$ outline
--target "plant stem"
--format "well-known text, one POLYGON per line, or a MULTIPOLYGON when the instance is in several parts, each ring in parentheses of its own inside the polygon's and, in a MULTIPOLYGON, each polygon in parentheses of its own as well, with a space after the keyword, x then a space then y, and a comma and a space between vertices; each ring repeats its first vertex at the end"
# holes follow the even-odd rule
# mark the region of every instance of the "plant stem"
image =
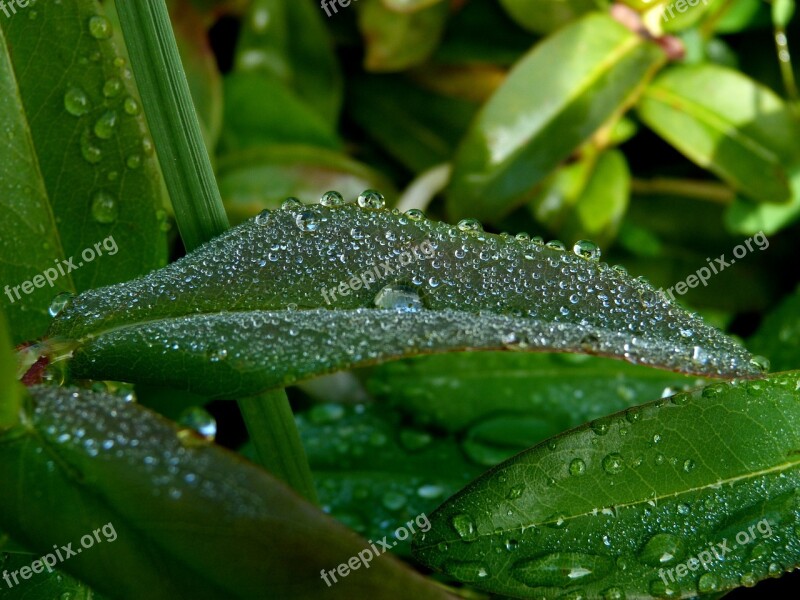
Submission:
MULTIPOLYGON (((227 230, 229 224, 193 103, 165 2, 161 0, 124 0, 116 3, 119 17, 131 63, 184 246, 190 251, 227 230)), ((309 500, 317 501, 311 474, 288 400, 283 390, 276 390, 257 397, 240 400, 239 405, 263 466, 288 483, 309 500)))
POLYGON ((284 481, 313 504, 318 502, 316 491, 308 465, 306 454, 294 421, 294 416, 284 389, 275 389, 256 396, 240 399, 238 403, 255 448, 259 463, 278 478, 284 481))
POLYGON ((164 0, 124 1, 115 3, 142 101, 184 246, 190 251, 227 230, 229 225, 208 153, 206 149, 164 0))
POLYGON ((632 193, 647 195, 675 195, 723 204, 731 204, 735 198, 735 192, 724 184, 708 181, 702 181, 683 179, 660 178, 646 179, 634 179, 631 184, 632 193))

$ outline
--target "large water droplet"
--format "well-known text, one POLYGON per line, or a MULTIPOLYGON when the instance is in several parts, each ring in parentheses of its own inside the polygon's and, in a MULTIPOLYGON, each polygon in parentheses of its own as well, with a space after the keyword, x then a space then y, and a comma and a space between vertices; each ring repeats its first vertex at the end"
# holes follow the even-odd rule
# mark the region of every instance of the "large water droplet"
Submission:
POLYGON ((105 16, 97 15, 90 18, 88 23, 90 35, 94 38, 100 40, 108 39, 112 36, 113 30, 111 23, 105 16))
POLYGON ((653 536, 645 545, 639 555, 640 560, 649 566, 658 567, 669 566, 676 563, 683 558, 684 552, 684 547, 682 541, 677 536, 667 533, 660 533, 653 536))
POLYGON ((75 87, 69 89, 64 96, 64 106, 68 113, 74 116, 79 117, 88 113, 91 109, 91 105, 87 94, 80 88, 75 87))
POLYGON ((300 200, 294 197, 289 197, 284 200, 281 205, 281 210, 291 211, 303 207, 304 205, 300 200))
POLYGON ((94 132, 97 137, 101 139, 107 140, 113 137, 118 121, 118 116, 115 110, 110 110, 101 115, 94 125, 94 132))
POLYGON ((385 286, 375 296, 374 303, 377 308, 396 310, 402 312, 416 312, 422 310, 424 307, 423 303, 415 288, 407 285, 397 284, 393 283, 385 286))
POLYGON ((718 578, 715 574, 711 573, 705 573, 698 579, 698 591, 703 594, 713 592, 719 589, 719 585, 720 583, 718 578))
POLYGON ((605 472, 611 474, 617 474, 624 470, 624 462, 621 455, 617 453, 612 453, 603 458, 602 465, 605 472))
POLYGON ((574 244, 573 251, 576 255, 589 260, 600 260, 601 252, 598 246, 592 242, 587 240, 580 240, 574 244))
POLYGON ((116 221, 118 217, 118 203, 115 198, 106 192, 100 191, 95 194, 92 201, 91 212, 93 219, 99 223, 106 224, 112 223, 116 221))
POLYGON ((375 190, 365 190, 358 198, 358 205, 363 208, 378 209, 384 208, 385 204, 384 196, 375 190))
POLYGON ((444 564, 444 571, 456 579, 463 582, 475 582, 484 580, 490 577, 490 573, 487 567, 479 561, 450 561, 444 564))
POLYGON ((460 220, 456 227, 461 231, 466 232, 482 231, 483 229, 482 225, 478 220, 471 218, 460 220))
POLYGON ((570 552, 546 555, 542 557, 518 561, 512 568, 512 574, 514 578, 530 587, 564 587, 580 583, 584 584, 607 576, 611 571, 614 565, 613 560, 604 556, 570 552))
POLYGON ((345 200, 339 192, 335 191, 329 191, 323 194, 320 200, 320 204, 327 207, 336 207, 341 206, 345 204, 345 200))
POLYGON ((419 221, 425 218, 423 211, 416 209, 409 209, 404 213, 407 217, 413 221, 419 221))
POLYGON ((454 516, 451 521, 453 527, 463 541, 474 541, 478 536, 477 529, 474 521, 471 516, 465 513, 461 513, 454 516))
POLYGON ((215 418, 203 408, 199 407, 192 407, 183 411, 178 420, 179 424, 196 432, 207 440, 213 441, 217 432, 217 424, 215 418))
POLYGON ((123 109, 127 115, 134 116, 138 115, 141 111, 140 105, 136 99, 130 96, 124 100, 123 105, 123 109))
POLYGON ((104 84, 102 92, 106 98, 114 98, 118 96, 123 89, 123 84, 121 80, 116 77, 112 77, 107 80, 104 84))
POLYGON ((298 227, 301 231, 308 232, 313 232, 318 230, 321 224, 319 216, 317 212, 307 210, 300 213, 295 220, 298 227))
POLYGON ((586 471, 586 464, 583 460, 579 458, 575 458, 570 462, 569 467, 569 473, 574 476, 583 475, 586 471))
POLYGON ((769 372, 770 365, 770 361, 766 358, 759 355, 754 355, 750 360, 750 364, 763 373, 769 372))
POLYGON ((48 308, 48 312, 51 317, 55 317, 62 312, 74 297, 74 294, 68 292, 64 292, 57 295, 52 301, 48 308))

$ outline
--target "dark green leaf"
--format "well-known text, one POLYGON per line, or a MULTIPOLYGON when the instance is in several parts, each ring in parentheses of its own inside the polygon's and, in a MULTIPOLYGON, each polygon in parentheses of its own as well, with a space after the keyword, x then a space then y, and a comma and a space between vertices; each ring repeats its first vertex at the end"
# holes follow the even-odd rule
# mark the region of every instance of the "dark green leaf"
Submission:
POLYGON ((692 373, 726 376, 759 372, 743 347, 657 294, 650 285, 596 260, 598 249, 588 244, 577 249, 585 255, 523 239, 485 234, 474 220, 454 227, 426 220, 417 214, 401 216, 390 211, 352 206, 304 206, 296 201, 277 211, 268 211, 230 231, 180 261, 135 282, 85 293, 73 302, 57 317, 50 334, 77 341, 73 367, 81 377, 166 384, 213 395, 247 394, 325 372, 411 355, 473 348, 586 352, 692 373))
POLYGON ((800 561, 800 542, 796 536, 797 488, 800 483, 800 416, 798 390, 798 372, 753 381, 719 384, 691 394, 685 393, 600 420, 545 442, 493 469, 445 503, 431 518, 431 531, 415 538, 414 553, 423 563, 487 591, 519 598, 553 597, 574 591, 589 597, 688 597, 733 589, 796 568, 800 561), (721 560, 708 549, 728 543, 721 560))
POLYGON ((419 598, 444 599, 446 594, 414 575, 389 556, 380 556, 365 569, 343 578, 329 589, 319 576, 322 569, 333 569, 369 546, 259 469, 186 430, 177 431, 170 423, 130 402, 106 394, 70 389, 32 387, 26 424, 0 436, 0 525, 18 540, 41 555, 53 552, 53 545, 71 545, 84 551, 57 564, 109 596, 120 599, 231 598, 350 598, 362 596, 390 599, 408 592, 419 598), (97 529, 98 535, 88 547, 80 540, 97 529), (220 555, 233 558, 221 562, 220 555))
POLYGON ((481 218, 497 219, 525 200, 534 185, 542 180, 611 117, 625 109, 651 75, 664 62, 664 55, 656 45, 645 41, 608 16, 592 14, 568 26, 539 44, 515 66, 508 79, 482 110, 463 141, 455 159, 453 176, 448 194, 448 207, 452 215, 460 218, 469 214, 481 218))
POLYGON ((501 0, 500 2, 503 7, 514 20, 523 27, 537 33, 546 34, 552 32, 576 18, 594 10, 598 10, 605 3, 600 0, 501 0))
POLYGON ((779 371, 793 369, 800 366, 800 294, 796 291, 781 302, 776 310, 768 314, 756 334, 751 338, 750 343, 754 350, 767 357, 771 362, 773 370, 779 371))

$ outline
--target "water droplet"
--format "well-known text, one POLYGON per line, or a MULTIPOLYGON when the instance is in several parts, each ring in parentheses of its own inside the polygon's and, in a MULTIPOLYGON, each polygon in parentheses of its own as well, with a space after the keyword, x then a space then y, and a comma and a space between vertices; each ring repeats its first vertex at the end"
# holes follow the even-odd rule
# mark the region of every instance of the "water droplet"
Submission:
POLYGON ((111 23, 106 17, 97 15, 90 18, 88 23, 90 35, 94 38, 100 40, 104 40, 108 39, 112 36, 113 30, 111 23))
POLYGON ((487 579, 490 575, 488 568, 479 561, 448 561, 444 566, 444 571, 456 579, 463 582, 474 582, 487 579))
POLYGON ((506 495, 506 499, 511 500, 517 499, 517 498, 521 497, 524 491, 524 485, 517 485, 511 487, 506 495))
POLYGON ((677 536, 667 533, 660 533, 653 536, 645 545, 639 555, 640 560, 649 566, 658 567, 662 567, 669 566, 676 563, 683 558, 684 552, 683 542, 677 536))
POLYGON ((671 587, 665 584, 663 580, 659 578, 650 582, 649 589, 651 595, 657 598, 672 598, 680 596, 677 588, 671 587))
POLYGON ((405 212, 406 216, 413 221, 419 221, 425 218, 423 211, 416 209, 410 209, 405 212))
POLYGON ((343 406, 338 404, 319 404, 321 405, 314 406, 308 413, 309 420, 313 423, 318 425, 330 423, 340 420, 345 414, 345 410, 343 406))
POLYGON ((102 92, 106 98, 114 98, 118 96, 123 89, 123 84, 121 80, 116 77, 112 77, 107 80, 104 84, 102 92))
POLYGON ((576 255, 589 260, 600 260, 601 252, 598 246, 592 242, 587 240, 580 240, 574 244, 573 251, 576 255))
POLYGON ((407 502, 406 496, 394 491, 389 491, 384 494, 382 498, 382 502, 385 508, 394 511, 401 509, 407 502))
POLYGON ((213 441, 217 432, 217 424, 215 418, 203 408, 199 407, 190 407, 182 412, 177 420, 179 424, 196 432, 207 440, 213 441))
POLYGON ((416 312, 421 310, 425 307, 416 289, 411 286, 393 283, 385 286, 378 292, 374 299, 374 303, 377 308, 383 309, 396 310, 402 312, 416 312))
POLYGON ((255 223, 260 226, 264 226, 268 224, 271 216, 271 212, 269 209, 265 209, 258 214, 255 218, 255 223))
POLYGON ((604 457, 602 461, 602 465, 605 472, 611 474, 618 474, 624 470, 624 462, 621 455, 617 453, 611 453, 604 457))
POLYGON ((770 365, 770 361, 766 358, 759 355, 755 355, 750 359, 750 364, 763 373, 769 372, 770 365))
POLYGON ((482 225, 478 220, 470 218, 460 220, 456 227, 463 232, 467 232, 482 231, 483 229, 482 225))
POLYGON ((303 207, 304 205, 300 200, 294 197, 288 197, 282 202, 281 206, 281 210, 290 211, 303 207))
POLYGON ((454 516, 451 521, 453 527, 462 540, 469 542, 477 539, 478 535, 477 529, 474 521, 471 516, 465 513, 461 513, 454 516))
POLYGON ((124 101, 123 105, 123 109, 127 115, 134 116, 140 114, 141 110, 140 106, 137 100, 129 95, 124 101))
POLYGON ((102 151, 97 147, 91 144, 87 136, 81 139, 81 151, 84 159, 91 164, 98 164, 102 159, 102 151))
POLYGON ((313 232, 318 230, 321 224, 318 213, 308 210, 300 213, 295 220, 298 227, 301 231, 308 232, 313 232))
POLYGON ((542 557, 520 560, 512 566, 512 576, 519 581, 530 587, 566 587, 577 583, 584 584, 607 576, 611 571, 614 565, 613 560, 604 556, 570 552, 548 554, 542 557))
POLYGON ((553 240, 546 243, 546 247, 547 247, 554 250, 564 251, 565 247, 564 243, 559 240, 553 240))
POLYGON ((442 486, 431 484, 428 484, 421 486, 417 489, 417 493, 421 498, 430 499, 434 499, 442 496, 446 492, 442 486))
POLYGON ((64 106, 68 113, 74 116, 79 117, 85 115, 90 111, 91 107, 89 99, 86 93, 80 88, 75 87, 69 89, 64 96, 64 106))
POLYGON ((570 462, 569 469, 569 473, 574 476, 578 476, 584 474, 586 470, 586 463, 582 459, 576 458, 570 462))
POLYGON ((96 122, 94 126, 94 133, 98 138, 106 140, 110 139, 113 135, 117 125, 118 116, 116 111, 111 110, 104 113, 96 122))
POLYGON ((626 597, 624 592, 621 588, 617 587, 613 587, 605 590, 601 593, 602 600, 625 600, 626 597))
POLYGON ((320 204, 327 207, 336 207, 341 206, 345 204, 345 200, 339 192, 335 191, 329 191, 323 194, 320 200, 320 204))
POLYGON ((713 592, 719 589, 719 579, 715 574, 711 573, 705 573, 699 578, 698 583, 698 591, 703 594, 713 592))
POLYGON ((115 198, 106 192, 100 191, 95 194, 92 201, 91 212, 93 219, 99 223, 104 224, 109 224, 115 222, 118 217, 118 203, 115 198))
POLYGON ((684 472, 688 473, 692 471, 695 467, 696 465, 694 461, 690 459, 686 459, 683 464, 683 468, 684 472))
POLYGON ((128 157, 126 161, 126 164, 129 169, 138 169, 141 165, 142 158, 139 154, 135 154, 128 157))
POLYGON ((382 194, 374 190, 365 190, 358 198, 358 205, 363 208, 378 209, 384 208, 385 204, 385 200, 382 194))
POLYGON ((59 294, 54 298, 49 306, 48 311, 51 317, 57 317, 66 307, 74 297, 74 294, 68 292, 64 292, 59 294))
POLYGON ((508 551, 513 551, 517 549, 519 545, 518 541, 514 539, 509 539, 505 541, 505 546, 508 551))
POLYGON ((597 420, 592 422, 590 426, 592 430, 596 435, 601 436, 606 435, 610 428, 610 426, 607 420, 597 420))

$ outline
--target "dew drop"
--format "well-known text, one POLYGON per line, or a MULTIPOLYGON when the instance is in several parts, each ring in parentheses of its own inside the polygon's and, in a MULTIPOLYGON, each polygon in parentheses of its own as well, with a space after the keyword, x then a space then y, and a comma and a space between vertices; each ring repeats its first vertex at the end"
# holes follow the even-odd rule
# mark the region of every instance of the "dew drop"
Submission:
POLYGON ((578 476, 584 474, 586 470, 586 464, 582 459, 576 458, 570 462, 569 467, 569 473, 574 476, 578 476))
POLYGON ((94 125, 94 132, 97 137, 104 140, 112 139, 117 125, 118 117, 116 111, 110 110, 101 115, 94 125))
POLYGON ((624 470, 624 463, 621 455, 617 453, 611 453, 604 457, 602 461, 602 465, 605 472, 611 474, 618 474, 624 470))
POLYGON ((444 564, 444 571, 456 579, 463 582, 475 582, 487 579, 490 575, 488 568, 479 561, 450 561, 444 564))
POLYGON ((313 211, 303 211, 295 219, 296 224, 301 231, 306 232, 313 232, 318 230, 320 226, 320 222, 319 215, 313 211))
POLYGON ((130 156, 126 160, 126 164, 128 168, 133 170, 138 169, 141 165, 142 160, 141 155, 135 154, 130 156))
POLYGON ((92 201, 91 214, 95 221, 102 224, 109 224, 115 222, 118 216, 118 203, 115 198, 106 192, 100 191, 95 194, 92 201))
POLYGON ((304 205, 300 200, 294 197, 289 197, 283 201, 281 205, 281 210, 290 211, 303 207, 304 205))
POLYGON ((460 220, 456 227, 463 232, 469 232, 482 231, 483 229, 482 225, 478 220, 470 218, 460 220))
POLYGON ((713 592, 718 590, 720 585, 718 577, 712 573, 705 573, 699 578, 698 583, 698 591, 703 594, 713 592))
POLYGON ((506 496, 506 499, 511 500, 517 499, 517 498, 521 497, 524 491, 524 486, 522 485, 511 486, 506 496))
POLYGON ((547 247, 554 250, 564 251, 565 247, 564 243, 559 240, 553 240, 546 243, 546 247, 547 247))
POLYGON ((89 99, 86 93, 80 88, 75 87, 69 89, 64 96, 64 106, 68 113, 74 116, 79 117, 85 115, 90 111, 91 107, 89 99))
POLYGON ((384 196, 375 190, 365 190, 358 198, 358 205, 363 208, 378 209, 384 208, 385 204, 384 196))
POLYGON ((580 240, 574 244, 573 249, 574 254, 588 260, 600 260, 601 252, 598 246, 592 242, 587 240, 580 240))
POLYGON ((382 505, 389 510, 396 511, 401 509, 407 502, 406 496, 398 492, 392 491, 388 491, 382 496, 382 505))
POLYGON ((103 94, 106 98, 114 98, 118 96, 123 89, 123 84, 121 80, 116 77, 112 77, 105 82, 102 90, 103 94))
POLYGON ((217 424, 215 418, 202 407, 190 407, 182 412, 178 419, 178 423, 182 426, 194 431, 207 440, 213 441, 217 432, 217 424))
POLYGON ((68 292, 64 292, 55 296, 48 308, 48 312, 50 316, 55 318, 57 316, 63 311, 74 297, 74 294, 68 292))
POLYGON ((104 40, 108 39, 112 36, 113 30, 111 23, 106 17, 97 15, 90 18, 88 23, 90 35, 94 38, 100 40, 104 40))
POLYGON ((123 109, 127 115, 131 116, 135 116, 140 114, 141 110, 140 106, 137 100, 130 96, 124 100, 123 105, 123 109))
POLYGON ((683 544, 677 536, 667 533, 660 533, 655 535, 646 543, 639 556, 642 562, 650 566, 657 567, 662 567, 669 566, 676 563, 683 558, 684 550, 683 544))
POLYGON ((456 532, 464 541, 474 541, 479 536, 473 518, 464 512, 456 515, 452 518, 451 523, 456 532))
POLYGON ((425 219, 425 216, 422 210, 416 209, 409 209, 404 213, 410 220, 415 221, 419 221, 425 219))
POLYGON ((761 372, 766 373, 770 368, 770 361, 766 358, 759 355, 754 355, 750 360, 750 364, 761 372))
POLYGON ((377 293, 374 299, 374 304, 377 308, 384 309, 396 310, 400 312, 418 312, 424 308, 423 303, 415 288, 407 285, 397 284, 392 283, 385 286, 377 293))
POLYGON ((345 203, 344 199, 340 193, 336 191, 327 191, 320 199, 320 204, 327 207, 338 207, 344 205, 345 203))
POLYGON ((607 576, 612 570, 614 563, 610 558, 603 556, 572 552, 557 552, 540 557, 521 560, 514 564, 511 571, 514 578, 530 587, 565 587, 579 583, 584 584, 607 576))
POLYGON ((271 215, 271 211, 269 209, 265 209, 260 212, 255 218, 255 223, 260 226, 264 226, 268 224, 271 215))

